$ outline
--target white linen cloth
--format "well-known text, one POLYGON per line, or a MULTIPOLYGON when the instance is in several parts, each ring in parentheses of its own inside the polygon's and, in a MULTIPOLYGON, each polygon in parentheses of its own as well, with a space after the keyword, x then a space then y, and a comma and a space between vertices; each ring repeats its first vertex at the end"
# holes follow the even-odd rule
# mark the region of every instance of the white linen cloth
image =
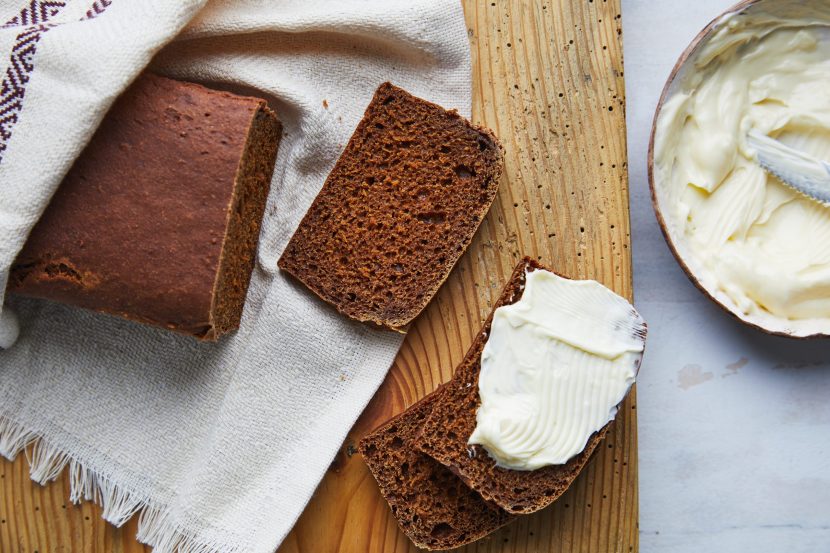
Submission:
POLYGON ((0 1, 0 62, 9 64, 0 93, 0 290, 4 290, 10 264, 57 186, 113 101, 147 64, 160 74, 217 85, 267 98, 285 125, 254 270, 240 331, 214 344, 201 344, 190 338, 50 302, 10 297, 2 309, 0 365, 0 453, 11 459, 33 442, 32 478, 43 483, 66 467, 72 472, 72 500, 95 499, 104 506, 104 518, 117 525, 140 512, 139 538, 159 551, 271 553, 292 527, 358 415, 380 384, 403 338, 349 321, 277 270, 277 259, 358 122, 377 85, 388 80, 420 96, 469 115, 471 90, 468 40, 462 10, 457 0, 245 0, 206 2, 202 0, 76 0, 50 1, 0 1), (19 321, 19 337, 15 338, 13 310, 19 321))

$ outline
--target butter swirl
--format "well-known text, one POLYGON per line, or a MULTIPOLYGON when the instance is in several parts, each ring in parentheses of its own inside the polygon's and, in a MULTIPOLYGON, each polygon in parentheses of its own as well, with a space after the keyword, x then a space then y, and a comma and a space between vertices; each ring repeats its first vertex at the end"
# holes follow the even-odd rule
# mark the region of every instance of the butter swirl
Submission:
POLYGON ((670 235, 677 250, 703 287, 738 315, 772 329, 802 335, 830 331, 830 210, 790 189, 758 166, 745 137, 750 129, 768 135, 820 159, 830 160, 830 5, 820 0, 780 1, 760 2, 744 12, 727 15, 684 66, 660 111, 655 127, 654 170, 655 193, 670 235))
POLYGON ((583 450, 590 436, 615 417, 617 408, 635 379, 644 348, 645 323, 629 302, 595 281, 578 281, 566 279, 544 270, 527 272, 524 292, 519 302, 498 308, 494 314, 490 335, 483 351, 478 385, 481 403, 476 415, 477 425, 469 440, 470 444, 481 444, 501 467, 519 470, 532 470, 548 465, 563 464, 583 450))

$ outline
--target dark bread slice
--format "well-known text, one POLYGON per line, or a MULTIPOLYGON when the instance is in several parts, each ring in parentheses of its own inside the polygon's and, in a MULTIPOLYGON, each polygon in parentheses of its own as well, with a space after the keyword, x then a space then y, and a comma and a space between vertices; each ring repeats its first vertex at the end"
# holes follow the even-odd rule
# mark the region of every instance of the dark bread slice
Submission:
POLYGON ((144 73, 117 100, 65 178, 13 264, 8 290, 126 317, 209 340, 238 327, 256 254, 259 233, 281 131, 280 122, 262 99, 241 96, 144 73))
POLYGON ((440 389, 421 400, 399 415, 391 419, 361 440, 360 451, 404 533, 419 547, 434 550, 454 548, 481 538, 512 520, 514 516, 484 500, 446 467, 413 447, 412 442, 440 393, 440 389))
POLYGON ((542 269, 554 272, 530 258, 525 258, 517 266, 464 359, 457 368, 452 379, 443 389, 414 444, 417 448, 450 468, 485 499, 497 504, 508 512, 525 514, 534 512, 547 506, 565 492, 586 464, 597 445, 605 435, 611 422, 592 436, 582 452, 563 465, 550 466, 531 471, 519 471, 500 468, 481 445, 468 446, 467 441, 476 427, 476 413, 480 404, 478 389, 481 353, 488 337, 494 311, 500 306, 514 303, 520 299, 524 288, 525 272, 542 269))
POLYGON ((424 309, 464 251, 495 197, 502 168, 502 154, 496 138, 488 131, 472 125, 456 113, 414 96, 386 82, 379 87, 345 149, 279 260, 279 267, 305 284, 309 289, 348 317, 400 331, 424 309))

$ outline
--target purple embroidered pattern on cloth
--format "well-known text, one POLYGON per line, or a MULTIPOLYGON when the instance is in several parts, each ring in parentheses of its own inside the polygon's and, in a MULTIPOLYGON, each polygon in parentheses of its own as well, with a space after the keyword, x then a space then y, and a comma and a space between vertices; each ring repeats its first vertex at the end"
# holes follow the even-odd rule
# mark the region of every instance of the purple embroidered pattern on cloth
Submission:
POLYGON ((112 0, 96 0, 93 5, 86 13, 85 19, 91 19, 98 16, 105 11, 108 6, 112 3, 112 0))
MULTIPOLYGON (((23 8, 20 13, 1 26, 0 29, 23 27, 22 31, 16 37, 8 65, 0 85, 0 163, 1 163, 23 104, 26 86, 30 75, 34 68, 33 62, 38 42, 43 34, 55 26, 47 22, 55 16, 66 6, 66 2, 31 0, 28 6, 23 8)), ((113 0, 96 0, 83 19, 92 19, 103 13, 113 0)))
POLYGON ((44 24, 65 6, 65 2, 44 2, 32 0, 28 7, 23 8, 20 13, 8 21, 2 28, 22 26, 26 28, 17 36, 11 53, 10 60, 0 87, 0 163, 22 107, 26 84, 33 69, 33 60, 36 50, 36 46, 41 37, 50 27, 44 24))
POLYGON ((3 27, 20 26, 30 26, 44 23, 50 18, 58 14, 61 9, 65 6, 65 2, 57 1, 46 1, 32 0, 28 7, 24 7, 19 14, 8 21, 3 27))

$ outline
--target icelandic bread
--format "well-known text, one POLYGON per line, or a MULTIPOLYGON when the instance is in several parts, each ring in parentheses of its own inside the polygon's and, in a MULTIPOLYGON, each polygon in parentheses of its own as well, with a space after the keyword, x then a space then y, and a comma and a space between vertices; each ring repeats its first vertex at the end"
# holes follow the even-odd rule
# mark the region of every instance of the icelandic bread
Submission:
POLYGON ((59 301, 211 340, 238 327, 256 254, 259 233, 282 127, 264 100, 219 91, 144 73, 117 100, 65 178, 13 264, 9 282, 9 291, 59 301))
POLYGON ((379 87, 349 142, 280 258, 278 265, 347 317, 401 331, 425 308, 464 251, 494 199, 502 169, 502 155, 497 140, 489 131, 472 125, 456 113, 416 97, 386 82, 379 87))
POLYGON ((416 447, 449 468, 485 499, 493 502, 510 513, 522 514, 531 513, 544 508, 564 493, 587 463, 592 453, 607 431, 610 423, 591 436, 583 451, 563 465, 553 465, 530 471, 520 471, 501 468, 482 446, 466 444, 476 426, 476 413, 480 404, 478 389, 481 353, 488 337, 494 311, 499 307, 517 302, 522 295, 526 271, 542 269, 550 270, 530 258, 525 258, 519 263, 503 290, 492 311, 462 362, 457 368, 451 381, 442 388, 440 397, 435 400, 429 415, 422 424, 420 435, 413 441, 416 447))
POLYGON ((513 516, 482 498, 446 467, 415 448, 411 441, 419 433, 420 426, 432 408, 441 388, 421 400, 399 415, 391 419, 361 440, 360 451, 404 533, 419 547, 434 550, 454 548, 481 538, 512 520, 513 516))

